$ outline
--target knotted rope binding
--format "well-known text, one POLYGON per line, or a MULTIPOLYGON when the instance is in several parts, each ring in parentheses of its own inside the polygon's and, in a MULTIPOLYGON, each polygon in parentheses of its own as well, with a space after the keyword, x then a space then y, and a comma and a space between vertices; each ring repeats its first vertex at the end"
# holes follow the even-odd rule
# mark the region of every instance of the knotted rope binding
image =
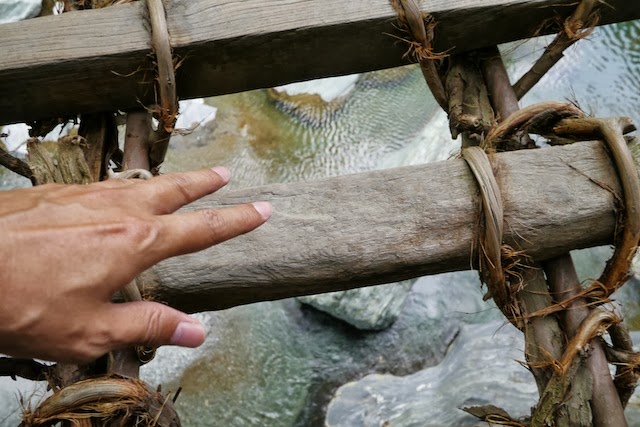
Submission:
POLYGON ((419 63, 426 81, 435 98, 441 107, 448 112, 448 96, 446 91, 435 60, 446 58, 446 54, 433 52, 433 42, 435 26, 435 21, 431 15, 422 12, 415 0, 391 0, 391 5, 397 13, 400 26, 403 31, 411 36, 411 40, 403 40, 409 43, 410 46, 407 54, 411 54, 419 63))
POLYGON ((470 147, 462 151, 462 156, 471 170, 478 184, 482 200, 482 208, 484 220, 483 234, 479 237, 479 267, 483 280, 489 289, 489 294, 507 317, 511 318, 512 314, 507 312, 506 308, 510 302, 510 294, 505 282, 505 277, 502 267, 502 257, 501 252, 503 233, 503 220, 504 210, 499 187, 495 178, 489 158, 483 150, 477 147, 470 147))
MULTIPOLYGON (((616 233, 614 237, 615 251, 613 257, 608 261, 604 272, 598 280, 579 294, 575 299, 586 297, 595 303, 604 302, 630 278, 629 273, 640 239, 640 185, 637 168, 623 134, 636 130, 634 126, 628 118, 589 118, 575 105, 556 102, 544 102, 527 107, 514 114, 490 132, 485 141, 484 148, 488 150, 495 150, 501 141, 518 132, 528 132, 559 137, 586 138, 603 138, 615 164, 623 192, 621 196, 614 193, 612 189, 604 188, 612 193, 619 205, 616 233)), ((532 315, 544 315, 563 310, 567 301, 561 306, 557 305, 532 315)))
POLYGON ((180 423, 172 403, 176 400, 177 395, 163 395, 159 391, 151 391, 141 380, 115 377, 99 378, 80 381, 57 391, 34 410, 25 412, 20 427, 48 427, 56 425, 61 422, 67 422, 73 425, 86 425, 81 423, 85 421, 96 421, 104 425, 138 426, 145 427, 179 427, 180 423))

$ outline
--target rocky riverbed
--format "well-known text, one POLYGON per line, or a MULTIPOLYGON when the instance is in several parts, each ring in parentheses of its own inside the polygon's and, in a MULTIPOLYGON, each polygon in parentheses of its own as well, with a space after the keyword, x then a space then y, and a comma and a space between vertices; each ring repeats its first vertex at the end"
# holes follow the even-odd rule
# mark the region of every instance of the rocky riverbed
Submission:
POLYGON ((14 22, 35 17, 40 14, 42 2, 41 0, 2 0, 0 3, 0 24, 14 22))

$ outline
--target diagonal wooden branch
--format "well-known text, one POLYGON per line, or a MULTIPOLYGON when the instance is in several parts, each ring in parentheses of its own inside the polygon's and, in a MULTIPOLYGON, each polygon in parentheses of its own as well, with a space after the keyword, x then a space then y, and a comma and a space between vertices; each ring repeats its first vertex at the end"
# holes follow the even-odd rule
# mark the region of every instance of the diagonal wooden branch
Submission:
MULTIPOLYGON (((480 50, 479 55, 481 59, 481 68, 484 79, 497 120, 502 124, 508 121, 518 112, 519 108, 518 101, 512 88, 509 77, 500 52, 497 46, 493 46, 480 50)), ((521 133, 502 149, 506 151, 535 148, 535 145, 527 133, 521 133)), ((483 145, 485 149, 489 147, 486 141, 483 145)))
POLYGON ((543 54, 528 72, 523 75, 513 88, 518 100, 523 98, 541 79, 555 64, 561 60, 564 55, 564 51, 580 40, 588 36, 596 25, 598 25, 599 17, 596 13, 597 6, 601 3, 601 0, 581 0, 573 14, 565 22, 562 30, 545 50, 543 54))
MULTIPOLYGON (((144 109, 127 112, 126 132, 123 159, 125 171, 121 175, 137 171, 148 171, 150 167, 150 154, 151 150, 150 137, 152 132, 151 121, 151 113, 144 109)), ((133 378, 138 378, 141 362, 149 362, 155 355, 155 349, 148 349, 140 346, 135 348, 125 348, 111 352, 108 356, 108 373, 133 378)), ((138 284, 138 279, 134 279, 123 288, 121 293, 125 302, 142 301, 142 296, 138 284)))
MULTIPOLYGON (((566 302, 565 310, 561 315, 564 329, 569 339, 573 339, 582 324, 589 316, 591 311, 586 298, 576 298, 580 292, 580 282, 569 254, 546 261, 544 266, 550 288, 558 303, 566 302)), ((592 394, 591 403, 594 426, 621 426, 626 425, 623 408, 617 390, 610 376, 608 362, 601 343, 597 338, 589 343, 591 351, 585 361, 586 367, 591 374, 592 382, 592 394)))
POLYGON ((46 381, 54 368, 53 366, 43 364, 30 359, 18 359, 1 357, 0 360, 0 376, 16 378, 14 377, 19 377, 33 381, 46 381))
MULTIPOLYGON (((610 312, 596 308, 584 320, 576 331, 574 336, 567 345, 567 348, 558 362, 558 367, 542 395, 539 403, 532 414, 531 427, 545 427, 551 425, 555 425, 553 421, 557 408, 558 403, 564 401, 576 372, 590 352, 590 342, 604 332, 610 325, 619 322, 618 318, 610 312)), ((627 425, 624 416, 619 417, 614 414, 609 413, 609 418, 605 412, 605 420, 594 419, 595 425, 600 426, 622 427, 627 425)))
POLYGON ((136 169, 141 169, 150 170, 150 154, 151 148, 149 139, 152 128, 152 117, 150 112, 144 109, 127 112, 126 131, 123 159, 123 170, 136 169))
POLYGON ((13 156, 1 147, 0 148, 0 166, 3 166, 8 169, 15 173, 28 179, 35 185, 35 177, 33 172, 30 166, 25 162, 13 156))
MULTIPOLYGON (((521 319, 524 324, 523 331, 525 335, 526 355, 528 366, 531 370, 536 381, 541 396, 553 374, 553 361, 560 359, 566 338, 555 316, 521 319)), ((531 313, 549 306, 553 302, 549 294, 546 280, 542 271, 538 266, 532 266, 523 271, 523 288, 518 294, 518 302, 523 313, 531 313)))

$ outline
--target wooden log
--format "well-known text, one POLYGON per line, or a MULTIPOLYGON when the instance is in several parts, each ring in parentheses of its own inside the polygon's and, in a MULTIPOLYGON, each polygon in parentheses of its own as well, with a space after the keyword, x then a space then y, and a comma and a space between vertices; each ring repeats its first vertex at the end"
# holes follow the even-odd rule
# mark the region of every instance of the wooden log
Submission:
MULTIPOLYGON (((404 65, 409 61, 403 57, 408 45, 388 35, 392 33, 402 37, 394 27, 395 16, 387 0, 350 1, 346 0, 310 0, 291 2, 276 0, 173 0, 167 3, 167 21, 175 53, 184 60, 178 72, 177 89, 181 99, 230 93, 323 77, 350 74, 404 65)), ((0 26, 0 124, 93 112, 124 110, 153 102, 154 94, 148 54, 150 37, 143 16, 143 1, 130 4, 45 17, 0 26)), ((421 0, 422 9, 432 13, 438 22, 435 46, 438 51, 460 52, 557 31, 558 25, 540 28, 542 23, 559 23, 575 9, 576 0, 421 0)), ((640 18, 640 1, 608 0, 602 10, 602 24, 640 18)))
MULTIPOLYGON (((145 292, 180 309, 190 312, 220 309, 255 302, 385 283, 431 274, 470 269, 477 256, 472 250, 478 230, 480 204, 477 185, 464 160, 450 160, 431 164, 371 172, 316 181, 277 185, 224 193, 198 202, 192 208, 218 207, 259 200, 269 200, 275 208, 272 218, 258 230, 205 251, 164 261, 151 271, 145 292)), ((613 191, 620 195, 620 187, 615 170, 601 142, 584 142, 568 146, 499 154, 493 157, 504 204, 505 242, 541 261, 575 249, 611 243, 616 221, 613 191)))

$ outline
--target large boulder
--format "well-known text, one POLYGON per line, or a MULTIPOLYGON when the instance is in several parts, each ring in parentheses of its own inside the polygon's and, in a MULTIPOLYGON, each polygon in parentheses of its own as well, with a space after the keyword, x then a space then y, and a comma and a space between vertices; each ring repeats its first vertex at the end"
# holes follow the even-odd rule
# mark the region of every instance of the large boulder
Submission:
MULTIPOLYGON (((461 409, 468 407, 494 405, 506 410, 513 418, 521 418, 529 415, 538 398, 537 388, 532 374, 516 361, 524 359, 524 336, 515 328, 502 322, 492 322, 486 324, 465 326, 443 361, 438 365, 404 377, 374 374, 357 381, 346 384, 338 390, 328 407, 325 423, 325 427, 363 427, 374 426, 397 427, 460 427, 487 426, 461 409)), ((630 426, 640 426, 640 396, 637 390, 625 410, 630 426)), ((639 339, 640 334, 634 333, 632 338, 639 339)))
POLYGON ((14 22, 38 16, 41 10, 41 0, 2 0, 0 3, 0 24, 14 22))
MULTIPOLYGON (((372 374, 360 380, 346 384, 338 390, 328 407, 325 423, 326 427, 358 427, 362 426, 411 427, 417 426, 460 427, 478 425, 478 420, 459 409, 463 407, 493 404, 504 409, 513 417, 522 417, 530 414, 530 409, 537 401, 537 389, 532 375, 516 361, 525 359, 523 335, 509 324, 501 321, 478 325, 467 325, 456 338, 445 358, 440 364, 404 377, 388 374, 372 374)), ((640 323, 640 281, 636 276, 615 294, 613 298, 618 309, 631 329, 636 329, 640 323)), ((607 259, 612 255, 612 248, 602 247, 579 251, 572 254, 580 280, 596 278, 601 274, 607 259)), ((632 425, 640 426, 640 393, 636 392, 630 401, 626 413, 632 425)), ((640 332, 632 334, 636 343, 640 337, 640 332)))
POLYGON ((361 330, 381 330, 390 326, 399 316, 405 301, 415 280, 408 280, 397 283, 357 289, 341 292, 335 292, 298 298, 301 302, 342 320, 361 330))
POLYGON ((479 406, 492 404, 507 410, 513 417, 526 416, 537 400, 537 390, 535 382, 529 371, 515 361, 524 359, 524 342, 522 334, 513 326, 499 321, 481 325, 472 325, 464 327, 442 363, 405 377, 375 374, 345 385, 339 389, 328 407, 325 426, 330 427, 364 427, 373 426, 402 427, 419 426, 423 427, 474 426, 479 421, 460 409, 464 407, 479 406))

